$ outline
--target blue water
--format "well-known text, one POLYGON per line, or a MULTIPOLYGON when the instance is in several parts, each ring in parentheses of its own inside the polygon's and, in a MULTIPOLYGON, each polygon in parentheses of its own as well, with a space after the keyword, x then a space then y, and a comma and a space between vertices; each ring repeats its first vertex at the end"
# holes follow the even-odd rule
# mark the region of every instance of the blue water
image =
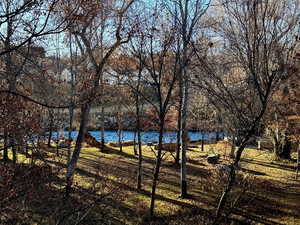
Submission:
MULTIPOLYGON (((211 140, 209 139, 215 138, 216 134, 215 132, 205 132, 191 131, 187 133, 191 141, 192 140, 201 140, 203 137, 203 140, 211 140)), ((144 131, 142 132, 141 133, 141 138, 143 143, 154 142, 158 142, 158 137, 159 133, 156 131, 144 131)), ((104 137, 105 142, 117 142, 118 140, 118 136, 116 131, 105 130, 104 137)), ((176 131, 169 131, 164 134, 163 142, 176 142, 176 131)), ((127 141, 134 140, 134 131, 123 131, 123 141, 127 141)), ((101 141, 101 133, 98 131, 89 131, 91 135, 99 141, 100 139, 101 141)), ((61 131, 58 135, 59 137, 63 136, 68 139, 68 131, 61 131)), ((78 133, 78 131, 72 131, 72 138, 74 141, 77 137, 78 133)), ((225 136, 225 133, 219 133, 219 137, 221 138, 225 136)), ((57 136, 57 134, 58 133, 54 132, 53 136, 54 140, 57 136)))

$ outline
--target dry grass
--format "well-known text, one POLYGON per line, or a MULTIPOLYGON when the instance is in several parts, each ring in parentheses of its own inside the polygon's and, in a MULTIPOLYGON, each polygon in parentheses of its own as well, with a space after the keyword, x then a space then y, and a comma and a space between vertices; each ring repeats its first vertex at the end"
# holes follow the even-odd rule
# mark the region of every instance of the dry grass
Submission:
MULTIPOLYGON (((300 224, 300 186, 299 181, 294 181, 295 163, 289 162, 272 162, 271 154, 267 151, 252 149, 246 149, 241 164, 241 169, 238 174, 238 181, 229 202, 235 203, 230 216, 232 221, 243 221, 247 224, 300 224)), ((213 145, 206 145, 203 152, 199 148, 191 148, 188 152, 188 161, 187 168, 190 199, 180 199, 180 168, 173 164, 175 153, 165 152, 158 185, 155 212, 157 216, 155 224, 202 224, 209 223, 212 218, 224 182, 215 177, 212 172, 213 167, 206 162, 206 156, 212 151, 221 154, 221 163, 227 164, 231 161, 228 156, 229 152, 228 148, 213 145)), ((117 147, 107 146, 106 152, 102 153, 96 148, 83 148, 80 157, 76 174, 75 181, 79 187, 86 188, 97 179, 101 179, 102 175, 114 185, 116 185, 124 198, 118 198, 114 201, 111 201, 110 212, 114 213, 115 224, 132 224, 150 224, 150 222, 145 222, 144 218, 149 209, 152 178, 156 152, 150 146, 143 146, 143 191, 136 191, 137 164, 138 160, 133 151, 133 146, 123 147, 123 153, 119 151, 117 147), (103 171, 100 177, 96 172, 103 171)), ((54 150, 49 149, 49 162, 54 165, 58 161, 65 163, 60 157, 56 157, 54 150)), ((99 212, 100 208, 96 208, 91 212, 95 217, 99 212)), ((19 161, 27 163, 25 156, 19 156, 19 161)), ((64 158, 67 151, 62 149, 61 152, 64 158)), ((224 224, 230 223, 225 221, 224 224)))

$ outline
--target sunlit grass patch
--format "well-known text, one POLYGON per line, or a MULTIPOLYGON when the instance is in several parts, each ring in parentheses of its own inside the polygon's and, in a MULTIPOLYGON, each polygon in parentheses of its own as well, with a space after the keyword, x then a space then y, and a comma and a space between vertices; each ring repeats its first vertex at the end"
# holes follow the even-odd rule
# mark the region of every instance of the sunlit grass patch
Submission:
MULTIPOLYGON (((32 162, 32 158, 28 157, 27 158, 25 154, 23 154, 17 153, 17 162, 19 163, 23 163, 27 164, 32 162)), ((13 159, 13 154, 11 150, 9 148, 8 155, 8 159, 12 161, 13 159)), ((28 154, 31 155, 32 155, 32 151, 28 151, 28 154)))

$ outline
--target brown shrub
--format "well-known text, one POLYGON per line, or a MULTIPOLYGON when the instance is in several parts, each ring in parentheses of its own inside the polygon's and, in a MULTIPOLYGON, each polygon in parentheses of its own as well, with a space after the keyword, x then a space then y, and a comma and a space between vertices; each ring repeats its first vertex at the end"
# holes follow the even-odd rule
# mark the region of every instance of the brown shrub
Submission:
POLYGON ((227 141, 223 140, 218 142, 217 141, 216 148, 218 150, 230 150, 232 147, 232 143, 231 143, 227 141))

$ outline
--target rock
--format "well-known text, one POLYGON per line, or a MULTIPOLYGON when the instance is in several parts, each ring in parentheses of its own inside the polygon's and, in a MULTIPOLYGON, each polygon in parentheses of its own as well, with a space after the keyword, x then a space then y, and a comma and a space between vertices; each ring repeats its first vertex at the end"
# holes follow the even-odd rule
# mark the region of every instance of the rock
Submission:
POLYGON ((209 154, 207 157, 207 162, 211 164, 217 164, 220 157, 220 155, 218 154, 209 154))

